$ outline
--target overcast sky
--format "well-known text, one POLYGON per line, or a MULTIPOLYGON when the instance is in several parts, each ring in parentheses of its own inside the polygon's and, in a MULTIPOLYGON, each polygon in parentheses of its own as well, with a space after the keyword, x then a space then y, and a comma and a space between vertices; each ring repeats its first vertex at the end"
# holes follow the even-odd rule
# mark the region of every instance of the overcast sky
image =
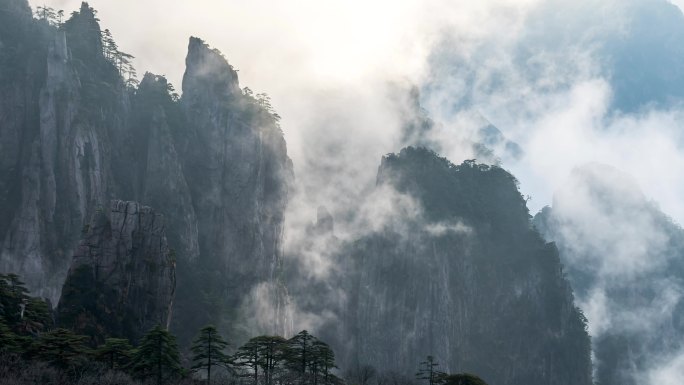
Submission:
MULTIPOLYGON (((188 36, 199 36, 223 52, 234 67, 239 70, 241 86, 270 94, 275 108, 283 118, 282 123, 299 182, 305 183, 321 156, 314 148, 344 147, 337 162, 347 165, 347 176, 359 175, 358 184, 371 182, 381 154, 397 151, 398 123, 380 90, 387 81, 396 81, 420 85, 430 76, 428 59, 436 44, 446 33, 456 38, 459 54, 468 55, 468 50, 479 42, 495 38, 502 41, 496 50, 505 58, 506 42, 515 41, 522 30, 526 14, 543 0, 493 0, 471 1, 427 0, 325 0, 274 1, 270 0, 194 0, 93 0, 89 4, 98 10, 103 28, 109 28, 121 49, 134 55, 139 75, 147 71, 165 75, 180 89, 188 36)), ((528 155, 522 162, 503 164, 519 177, 523 193, 532 197, 530 205, 533 212, 551 202, 553 192, 577 165, 593 161, 611 164, 632 174, 646 192, 680 223, 684 222, 684 205, 678 204, 684 193, 684 175, 653 171, 666 165, 684 167, 684 157, 675 136, 682 121, 678 111, 660 111, 605 123, 611 92, 604 79, 584 75, 577 76, 569 92, 550 95, 534 93, 525 96, 529 103, 522 109, 512 103, 519 95, 494 95, 488 99, 490 113, 501 130, 522 145, 528 155), (652 153, 634 153, 634 145, 651 144, 652 153), (613 135, 635 126, 645 128, 628 135, 613 135), (604 133, 605 124, 614 129, 608 134, 604 133)), ((32 1, 32 5, 46 4, 69 13, 81 4, 76 0, 32 1)), ((446 142, 441 152, 457 163, 470 155, 446 142)), ((311 177, 307 185, 327 184, 311 177)), ((439 137, 448 141, 453 133, 446 131, 439 137)))

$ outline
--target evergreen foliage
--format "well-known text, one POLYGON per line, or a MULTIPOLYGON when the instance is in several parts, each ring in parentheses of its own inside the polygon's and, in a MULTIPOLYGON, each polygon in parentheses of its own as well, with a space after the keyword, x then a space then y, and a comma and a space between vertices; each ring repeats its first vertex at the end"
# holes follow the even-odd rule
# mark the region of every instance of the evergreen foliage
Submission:
POLYGON ((13 353, 18 353, 20 346, 18 336, 7 326, 2 317, 0 317, 0 354, 13 353))
POLYGON ((0 316, 2 316, 10 327, 17 327, 21 321, 26 304, 29 298, 28 294, 28 290, 18 276, 14 274, 9 274, 7 275, 0 275, 0 316))
POLYGON ((32 345, 29 351, 29 355, 37 360, 45 362, 60 369, 71 371, 83 366, 88 362, 88 358, 90 351, 86 345, 88 337, 77 335, 67 329, 59 328, 52 331, 42 334, 32 345))
POLYGON ((107 338, 104 343, 95 350, 94 354, 96 359, 105 363, 110 370, 119 369, 126 369, 130 365, 134 350, 130 343, 127 339, 113 338, 107 338))
POLYGON ((319 340, 308 332, 304 330, 288 340, 280 336, 259 336, 251 339, 237 350, 233 358, 236 368, 242 369, 242 377, 251 379, 250 383, 267 385, 280 384, 337 384, 343 381, 332 373, 336 368, 334 351, 325 343, 319 340))
POLYGON ((197 371, 206 371, 207 375, 207 383, 211 385, 211 378, 212 368, 219 366, 227 367, 231 361, 230 357, 224 352, 228 344, 221 336, 212 324, 202 328, 191 349, 193 354, 193 363, 192 370, 197 371))
POLYGON ((175 336, 159 325, 157 325, 144 336, 136 352, 133 356, 132 368, 134 375, 140 378, 154 378, 157 385, 162 385, 165 381, 181 377, 185 373, 180 362, 180 356, 175 336))
POLYGON ((242 377, 249 377, 253 378, 253 384, 258 385, 259 373, 260 350, 257 338, 253 338, 240 347, 238 349, 234 355, 233 359, 237 367, 250 371, 251 369, 251 374, 247 371, 242 377))

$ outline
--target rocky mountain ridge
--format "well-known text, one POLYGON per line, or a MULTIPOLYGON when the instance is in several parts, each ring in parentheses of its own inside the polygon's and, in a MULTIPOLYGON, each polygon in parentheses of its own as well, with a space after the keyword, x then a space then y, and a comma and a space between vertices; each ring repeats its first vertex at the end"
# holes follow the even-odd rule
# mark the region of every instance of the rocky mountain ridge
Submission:
MULTIPOLYGON (((190 39, 182 100, 175 100, 164 77, 146 74, 138 88, 126 84, 122 71, 101 41, 102 33, 94 11, 86 2, 61 27, 29 17, 18 18, 14 13, 1 13, 0 24, 13 23, 18 27, 1 36, 4 69, 0 73, 1 100, 0 131, 2 190, 0 229, 0 270, 21 273, 31 290, 56 302, 84 226, 112 199, 124 199, 148 205, 165 214, 170 247, 175 249, 180 267, 178 307, 193 306, 194 322, 207 322, 214 307, 231 308, 239 306, 251 287, 273 279, 281 256, 282 219, 293 174, 282 133, 273 114, 253 96, 242 93, 235 72, 222 55, 197 38, 190 39), (203 271, 215 272, 210 288, 190 288, 203 271), (222 297, 223 305, 195 300, 202 289, 209 292, 203 298, 222 297)), ((29 9, 26 1, 11 1, 17 9, 29 9)))
MULTIPOLYGON (((308 273, 288 264, 283 253, 284 215, 295 176, 284 138, 267 98, 240 89, 237 74, 222 54, 197 38, 190 38, 181 98, 163 77, 146 73, 138 87, 128 82, 117 55, 105 42, 94 10, 85 2, 64 24, 0 13, 0 26, 15 23, 16 30, 1 29, 0 120, 0 201, 0 270, 20 273, 34 292, 60 301, 60 317, 66 325, 99 339, 108 334, 136 337, 153 322, 169 323, 185 346, 200 327, 212 322, 238 342, 250 331, 285 335, 292 333, 291 300, 317 316, 335 315, 319 334, 331 333, 346 368, 367 364, 407 374, 425 355, 435 354, 448 370, 474 370, 501 384, 591 384, 589 343, 581 313, 574 307, 572 292, 561 271, 556 250, 531 229, 529 214, 513 177, 501 168, 469 162, 456 166, 426 149, 412 147, 384 158, 378 174, 378 188, 393 190, 420 204, 420 217, 401 217, 350 242, 335 238, 333 217, 321 207, 316 223, 308 231, 310 244, 323 245, 336 255, 342 275, 320 286, 290 285, 286 281, 308 273), (328 291, 346 294, 331 310, 324 307, 328 291), (108 316, 119 311, 129 314, 123 319, 108 316)), ((18 0, 3 0, 24 14, 28 3, 18 0)))

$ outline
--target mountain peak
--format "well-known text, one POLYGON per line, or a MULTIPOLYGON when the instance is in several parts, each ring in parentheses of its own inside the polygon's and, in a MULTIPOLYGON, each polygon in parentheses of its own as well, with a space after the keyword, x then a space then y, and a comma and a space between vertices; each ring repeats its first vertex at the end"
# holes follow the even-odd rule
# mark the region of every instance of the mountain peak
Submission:
POLYGON ((82 2, 79 12, 74 12, 69 20, 64 24, 64 28, 67 33, 70 48, 73 54, 82 58, 87 58, 96 56, 101 58, 103 49, 102 42, 102 34, 99 20, 96 16, 97 12, 86 2, 82 2))
POLYGON ((205 93, 209 93, 208 97, 212 98, 227 99, 231 99, 236 95, 241 94, 237 73, 219 50, 212 48, 201 39, 196 37, 191 37, 189 40, 188 53, 186 59, 186 70, 183 79, 183 91, 184 95, 200 95, 205 93))

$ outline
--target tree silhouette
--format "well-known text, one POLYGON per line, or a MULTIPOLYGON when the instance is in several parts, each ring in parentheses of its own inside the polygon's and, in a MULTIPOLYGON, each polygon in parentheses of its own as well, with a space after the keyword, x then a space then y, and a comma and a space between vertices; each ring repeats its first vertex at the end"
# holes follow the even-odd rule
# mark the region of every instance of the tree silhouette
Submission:
POLYGON ((259 353, 259 365, 263 371, 264 381, 266 385, 272 385, 274 374, 285 356, 285 353, 287 340, 279 336, 261 336, 255 338, 259 353))
POLYGON ((442 372, 438 372, 435 368, 440 365, 435 361, 433 356, 427 356, 426 361, 421 362, 419 368, 418 372, 416 374, 416 378, 420 380, 427 380, 429 385, 433 385, 437 382, 440 377, 446 375, 442 372))
POLYGON ((231 361, 229 356, 224 353, 228 344, 220 335, 214 326, 210 325, 201 329, 199 334, 193 343, 191 350, 193 354, 193 363, 192 370, 197 371, 202 370, 206 370, 207 374, 207 383, 211 385, 211 372, 213 367, 220 366, 228 367, 231 361))
POLYGON ((157 325, 144 336, 137 351, 134 355, 132 364, 133 372, 140 378, 144 378, 155 377, 157 385, 161 385, 165 379, 177 377, 183 375, 183 369, 180 363, 180 357, 175 337, 170 333, 159 325, 157 325))
POLYGON ((37 6, 36 9, 35 15, 38 19, 46 22, 50 25, 54 25, 57 24, 57 19, 58 15, 54 8, 46 6, 37 6))
POLYGON ((260 365, 260 348, 257 337, 251 339, 237 350, 233 357, 233 360, 237 366, 252 370, 252 374, 254 382, 254 385, 258 385, 258 369, 260 365))
POLYGON ((333 376, 330 372, 332 369, 336 368, 335 361, 335 356, 333 350, 324 342, 317 340, 312 343, 312 358, 310 366, 313 376, 315 385, 319 384, 318 383, 319 372, 323 377, 324 384, 328 385, 332 382, 333 376))
POLYGON ((288 340, 288 348, 286 358, 292 367, 301 374, 303 383, 305 382, 305 376, 312 357, 312 348, 313 344, 317 339, 305 330, 304 330, 288 340))

